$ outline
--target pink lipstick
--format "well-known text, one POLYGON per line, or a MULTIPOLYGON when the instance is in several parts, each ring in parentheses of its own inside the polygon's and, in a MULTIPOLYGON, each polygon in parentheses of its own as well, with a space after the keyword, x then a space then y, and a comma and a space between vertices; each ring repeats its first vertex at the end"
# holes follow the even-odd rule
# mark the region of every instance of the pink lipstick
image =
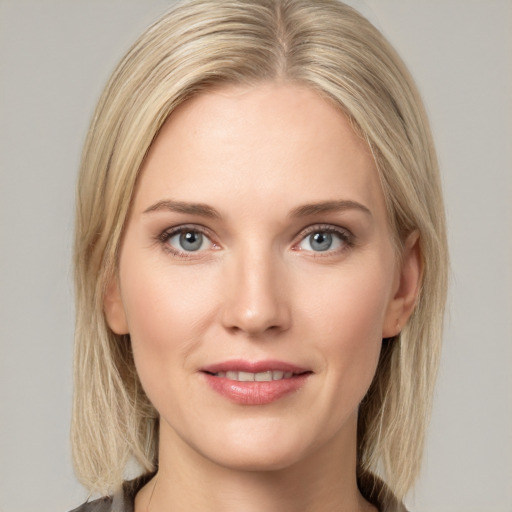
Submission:
POLYGON ((279 361, 267 361, 251 362, 240 360, 223 362, 218 364, 211 365, 201 369, 209 386, 218 393, 235 403, 243 405, 263 405, 271 403, 286 395, 294 392, 301 388, 312 373, 310 370, 279 361))

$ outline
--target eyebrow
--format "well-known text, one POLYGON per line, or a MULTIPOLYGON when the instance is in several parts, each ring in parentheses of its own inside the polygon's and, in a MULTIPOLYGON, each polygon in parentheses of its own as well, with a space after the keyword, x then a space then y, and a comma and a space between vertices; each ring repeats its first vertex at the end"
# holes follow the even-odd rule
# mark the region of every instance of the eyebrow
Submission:
POLYGON ((171 200, 163 200, 157 202, 146 209, 143 213, 147 213, 165 210, 179 213, 197 215, 210 218, 220 218, 221 216, 219 212, 213 208, 203 203, 190 203, 171 200))
POLYGON ((324 201, 300 206, 292 210, 290 214, 291 217, 304 217, 318 214, 351 210, 355 209, 361 211, 370 216, 373 216, 369 208, 358 202, 350 200, 333 200, 331 201, 324 201))
MULTIPOLYGON (((367 215, 372 216, 370 209, 360 203, 350 200, 331 200, 302 205, 292 210, 289 215, 291 217, 305 217, 325 213, 344 211, 354 209, 361 211, 367 215)), ((220 212, 208 205, 201 203, 192 203, 170 200, 162 200, 155 203, 146 209, 144 213, 156 212, 161 210, 186 214, 197 215, 210 218, 221 218, 220 212)))

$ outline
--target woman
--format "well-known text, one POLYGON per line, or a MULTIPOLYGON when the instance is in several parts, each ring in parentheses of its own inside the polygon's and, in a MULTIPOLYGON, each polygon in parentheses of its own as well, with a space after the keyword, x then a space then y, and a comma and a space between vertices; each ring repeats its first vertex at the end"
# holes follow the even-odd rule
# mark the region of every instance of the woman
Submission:
POLYGON ((435 154, 421 100, 401 60, 376 29, 352 9, 334 0, 192 0, 175 7, 142 35, 116 69, 101 98, 86 142, 79 181, 75 254, 77 300, 76 387, 72 433, 76 471, 89 490, 113 496, 82 505, 78 510, 289 510, 306 511, 403 510, 402 499, 418 474, 439 354, 446 289, 447 254, 441 192, 435 154), (139 463, 141 477, 122 486, 129 460, 139 463))

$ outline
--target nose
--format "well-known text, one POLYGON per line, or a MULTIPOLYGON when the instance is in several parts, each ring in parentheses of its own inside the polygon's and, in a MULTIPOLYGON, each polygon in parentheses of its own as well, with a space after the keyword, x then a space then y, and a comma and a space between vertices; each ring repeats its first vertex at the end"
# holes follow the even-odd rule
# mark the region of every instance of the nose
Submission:
POLYGON ((268 333, 277 333, 287 330, 291 323, 291 315, 284 263, 273 257, 271 253, 264 254, 247 251, 237 256, 233 256, 230 262, 230 270, 224 283, 225 289, 225 300, 223 301, 222 320, 224 327, 231 332, 242 332, 250 336, 255 337, 268 333))

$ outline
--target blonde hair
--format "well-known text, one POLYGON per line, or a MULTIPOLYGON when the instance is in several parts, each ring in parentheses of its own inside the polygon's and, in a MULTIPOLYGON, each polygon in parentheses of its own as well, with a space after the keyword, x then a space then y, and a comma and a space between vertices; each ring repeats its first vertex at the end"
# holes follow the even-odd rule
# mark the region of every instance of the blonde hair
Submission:
POLYGON ((92 491, 106 492, 120 486, 128 461, 133 457, 147 473, 157 466, 158 416, 142 389, 135 370, 128 336, 117 336, 108 328, 102 307, 106 287, 116 272, 120 241, 141 164, 160 127, 177 106, 193 95, 225 83, 254 85, 271 79, 307 85, 333 101, 350 119, 355 129, 365 138, 375 158, 398 248, 412 230, 418 230, 424 272, 419 299, 412 317, 399 336, 384 341, 376 376, 359 410, 358 441, 358 477, 361 486, 371 485, 375 473, 383 476, 392 494, 401 500, 418 475, 440 351, 448 267, 443 203, 437 163, 428 123, 419 94, 402 61, 377 29, 351 8, 335 0, 190 0, 174 7, 142 35, 119 64, 101 96, 85 143, 78 186, 75 250, 76 317, 75 388, 72 428, 73 455, 78 478, 92 491))

